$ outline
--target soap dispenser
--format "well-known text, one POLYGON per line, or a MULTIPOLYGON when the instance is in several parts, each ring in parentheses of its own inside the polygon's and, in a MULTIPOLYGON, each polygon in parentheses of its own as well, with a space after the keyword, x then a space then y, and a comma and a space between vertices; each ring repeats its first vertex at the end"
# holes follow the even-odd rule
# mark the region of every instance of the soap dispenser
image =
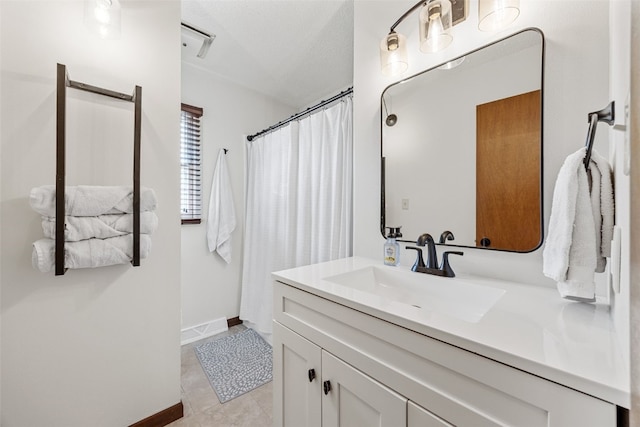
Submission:
POLYGON ((399 261, 400 245, 395 239, 402 236, 400 229, 402 227, 386 227, 389 231, 387 235, 387 239, 384 245, 384 264, 394 266, 398 265, 399 261))

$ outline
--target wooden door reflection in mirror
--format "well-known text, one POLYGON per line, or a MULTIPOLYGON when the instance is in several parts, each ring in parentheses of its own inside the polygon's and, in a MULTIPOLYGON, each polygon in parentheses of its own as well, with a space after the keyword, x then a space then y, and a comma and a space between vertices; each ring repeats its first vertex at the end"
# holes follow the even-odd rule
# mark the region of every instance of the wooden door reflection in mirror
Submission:
POLYGON ((476 245, 482 247, 507 248, 517 251, 525 251, 537 246, 541 237, 539 204, 540 196, 540 91, 538 90, 478 105, 476 111, 476 245))

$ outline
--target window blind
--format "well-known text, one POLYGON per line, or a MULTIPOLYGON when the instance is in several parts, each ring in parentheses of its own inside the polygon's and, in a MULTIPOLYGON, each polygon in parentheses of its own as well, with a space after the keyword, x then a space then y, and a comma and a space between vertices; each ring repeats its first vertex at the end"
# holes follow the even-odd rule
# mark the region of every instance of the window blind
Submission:
POLYGON ((180 152, 181 172, 181 224, 199 224, 201 221, 201 206, 202 202, 201 191, 201 153, 200 130, 200 119, 203 114, 203 109, 185 104, 181 104, 181 148, 180 152))

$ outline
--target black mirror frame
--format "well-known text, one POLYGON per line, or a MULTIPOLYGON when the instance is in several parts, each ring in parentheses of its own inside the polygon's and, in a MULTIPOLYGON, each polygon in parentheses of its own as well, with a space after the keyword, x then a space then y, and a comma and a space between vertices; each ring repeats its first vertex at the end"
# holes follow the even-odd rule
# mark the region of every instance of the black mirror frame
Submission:
MULTIPOLYGON (((472 246, 452 244, 447 243, 446 246, 517 253, 528 253, 536 251, 542 246, 544 239, 544 177, 543 173, 544 157, 544 109, 545 57, 546 50, 544 33, 539 28, 533 27, 528 27, 500 39, 477 48, 457 57, 415 74, 393 83, 386 87, 382 92, 380 98, 380 157, 381 161, 380 166, 381 176, 380 221, 380 232, 382 237, 386 240, 385 231, 386 222, 385 207, 385 158, 383 155, 383 143, 382 139, 384 118, 384 110, 382 106, 384 94, 390 88, 396 85, 401 84, 420 75, 436 69, 444 64, 455 61, 459 59, 528 31, 533 31, 538 33, 541 38, 541 63, 540 110, 540 159, 540 227, 541 233, 539 243, 533 248, 526 251, 519 251, 508 249, 472 246)), ((396 239, 400 242, 413 242, 412 240, 396 239)), ((446 245, 441 243, 435 243, 439 245, 446 245)))

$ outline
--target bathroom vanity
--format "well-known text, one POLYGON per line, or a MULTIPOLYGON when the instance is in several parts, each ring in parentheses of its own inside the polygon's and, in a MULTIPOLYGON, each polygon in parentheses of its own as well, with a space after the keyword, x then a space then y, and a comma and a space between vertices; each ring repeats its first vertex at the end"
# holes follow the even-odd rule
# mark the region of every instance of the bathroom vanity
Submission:
POLYGON ((602 304, 587 305, 562 300, 554 289, 468 276, 444 278, 412 272, 406 267, 385 267, 381 261, 354 257, 274 273, 274 426, 281 426, 513 426, 616 426, 623 408, 629 407, 628 369, 610 319, 607 306, 602 304))

